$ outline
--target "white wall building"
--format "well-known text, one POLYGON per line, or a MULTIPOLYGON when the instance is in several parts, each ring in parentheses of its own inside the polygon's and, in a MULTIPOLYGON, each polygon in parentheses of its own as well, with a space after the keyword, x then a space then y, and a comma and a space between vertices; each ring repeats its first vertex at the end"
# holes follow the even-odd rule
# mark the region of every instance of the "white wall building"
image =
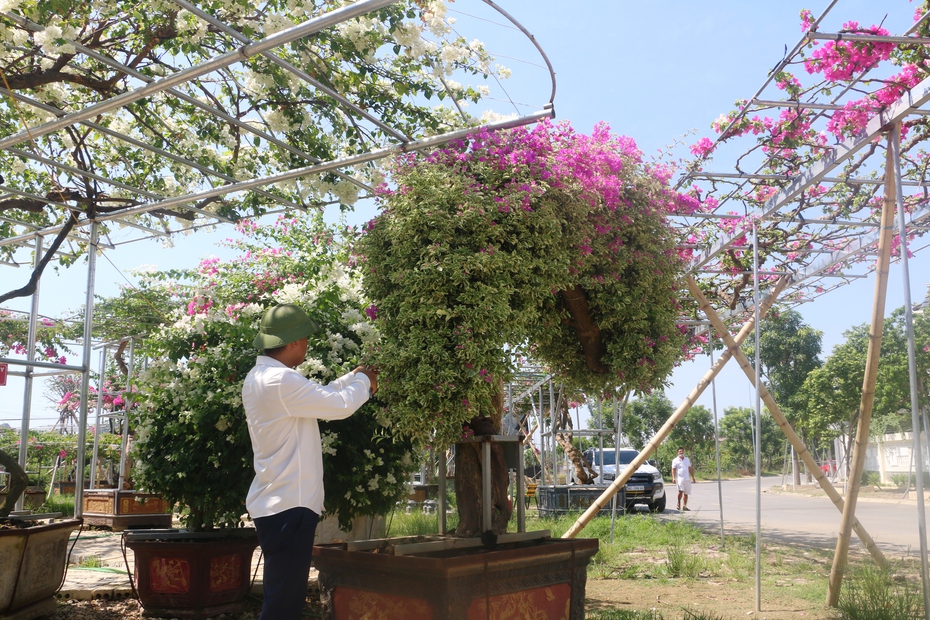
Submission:
MULTIPOLYGON (((881 439, 871 439, 867 447, 864 471, 874 471, 880 473, 882 483, 892 484, 892 477, 896 474, 907 474, 917 468, 912 458, 912 433, 893 433, 884 435, 881 439)), ((921 449, 924 473, 930 470, 930 459, 928 459, 927 439, 925 435, 921 435, 921 449)))

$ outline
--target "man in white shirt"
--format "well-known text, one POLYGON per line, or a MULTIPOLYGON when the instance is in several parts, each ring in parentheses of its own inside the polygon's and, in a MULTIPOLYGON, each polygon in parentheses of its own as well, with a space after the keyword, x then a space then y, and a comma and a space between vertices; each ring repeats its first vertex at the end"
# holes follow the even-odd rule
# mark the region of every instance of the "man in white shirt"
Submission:
POLYGON ((287 620, 300 618, 306 598, 314 534, 324 502, 322 452, 318 420, 336 420, 351 416, 377 390, 377 372, 362 366, 324 386, 307 379, 293 369, 305 360, 309 335, 317 331, 317 325, 299 306, 283 304, 268 309, 263 316, 253 345, 262 352, 244 382, 242 395, 254 456, 255 475, 245 504, 255 524, 264 557, 262 620, 287 620))
POLYGON ((678 454, 672 461, 671 469, 672 483, 677 484, 678 492, 678 502, 677 509, 687 511, 691 510, 687 507, 688 497, 691 493, 691 485, 694 480, 694 470, 689 458, 684 455, 684 448, 678 448, 678 454))

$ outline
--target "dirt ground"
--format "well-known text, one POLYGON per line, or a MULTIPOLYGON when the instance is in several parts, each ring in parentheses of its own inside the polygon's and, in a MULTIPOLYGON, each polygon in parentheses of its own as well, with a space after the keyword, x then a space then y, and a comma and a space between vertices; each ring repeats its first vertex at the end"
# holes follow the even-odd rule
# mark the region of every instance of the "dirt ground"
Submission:
MULTIPOLYGON (((598 610, 658 610, 666 620, 688 619, 686 611, 712 613, 716 617, 729 620, 752 618, 771 620, 785 620, 801 618, 815 620, 831 620, 837 617, 821 604, 815 605, 792 596, 789 587, 773 593, 763 591, 762 613, 755 613, 755 591, 752 583, 740 583, 709 579, 671 581, 606 579, 588 579, 586 612, 598 610)), ((60 601, 58 611, 52 618, 56 620, 135 620, 143 618, 142 611, 135 600, 112 601, 98 600, 94 601, 60 601)), ((219 620, 256 620, 260 609, 257 602, 251 600, 244 613, 219 616, 219 620)), ((315 605, 313 600, 304 617, 312 618, 315 605)))
POLYGON ((786 620, 800 618, 819 620, 831 620, 837 618, 836 612, 827 608, 822 603, 816 604, 792 596, 790 587, 784 587, 775 592, 768 592, 763 588, 762 613, 756 612, 754 583, 740 583, 714 579, 680 580, 669 582, 638 580, 589 579, 586 590, 587 612, 602 609, 657 610, 666 620, 689 619, 686 611, 701 612, 730 620, 749 618, 772 620, 786 620))
MULTIPOLYGON (((642 580, 597 579, 587 581, 587 613, 597 610, 658 610, 666 620, 688 619, 686 611, 712 613, 716 617, 731 620, 754 618, 769 620, 785 620, 801 618, 815 620, 832 620, 838 617, 821 605, 815 605, 792 596, 788 589, 779 592, 777 596, 764 593, 761 613, 755 613, 755 596, 752 584, 727 583, 713 580, 701 580, 684 583, 661 583, 642 580)), ((135 600, 115 601, 98 600, 94 601, 61 601, 53 620, 135 620, 143 618, 142 611, 135 600)), ((253 602, 244 613, 219 616, 219 620, 255 620, 259 614, 259 605, 253 602)))

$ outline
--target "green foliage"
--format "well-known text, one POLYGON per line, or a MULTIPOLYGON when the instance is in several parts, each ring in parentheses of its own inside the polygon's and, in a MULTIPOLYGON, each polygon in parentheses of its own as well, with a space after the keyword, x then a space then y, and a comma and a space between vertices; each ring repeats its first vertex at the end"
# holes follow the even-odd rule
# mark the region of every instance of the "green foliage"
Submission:
MULTIPOLYGON (((823 333, 803 323, 801 314, 793 309, 773 308, 765 317, 761 325, 760 350, 760 359, 767 387, 780 405, 790 403, 810 372, 822 366, 822 362, 819 358, 823 333)), ((747 357, 754 363, 755 357, 754 341, 750 341, 744 346, 747 357)), ((785 414, 792 413, 789 407, 785 414)))
MULTIPOLYGON (((61 321, 56 321, 46 318, 38 318, 36 326, 36 338, 34 351, 38 360, 65 363, 67 354, 74 354, 64 342, 75 335, 75 325, 61 321)), ((22 355, 27 355, 28 334, 29 326, 28 315, 0 309, 0 357, 6 357, 11 354, 22 355)))
POLYGON ((914 583, 906 578, 898 578, 891 569, 883 569, 872 564, 852 565, 843 583, 837 606, 841 620, 916 620, 924 618, 922 590, 919 583, 914 583))
MULTIPOLYGON (((731 407, 726 409, 719 423, 721 442, 721 458, 725 468, 741 471, 754 471, 755 467, 753 428, 755 424, 755 412, 747 407, 731 407)), ((783 435, 768 410, 763 410, 761 418, 761 457, 763 469, 771 468, 783 458, 782 450, 784 442, 783 435)))
MULTIPOLYGON (((900 489, 910 488, 915 486, 916 476, 913 474, 893 474, 891 477, 892 483, 900 489)), ((923 485, 924 489, 930 489, 930 472, 923 472, 923 485)))
POLYGON ((664 620, 664 616, 656 610, 641 611, 639 610, 594 610, 587 611, 585 617, 589 620, 664 620))
POLYGON ((80 562, 76 565, 80 568, 101 568, 106 566, 102 559, 98 556, 86 556, 80 560, 80 562))
MULTIPOLYGON (((48 487, 56 460, 60 459, 56 479, 62 480, 73 474, 77 478, 76 472, 72 472, 76 464, 78 441, 77 435, 51 431, 30 430, 28 434, 28 445, 25 471, 37 474, 30 476, 30 484, 48 487)), ((122 442, 122 436, 109 433, 101 433, 98 439, 98 458, 103 462, 115 463, 118 467, 122 442)), ((0 449, 17 459, 21 441, 19 429, 0 429, 0 449)), ((93 452, 93 432, 86 435, 85 452, 86 464, 84 470, 85 479, 90 475, 90 462, 93 452)))
POLYGON ((44 503, 36 512, 41 513, 60 513, 65 517, 73 517, 74 513, 74 506, 75 496, 72 494, 48 494, 44 503))
POLYGON ((908 474, 892 474, 891 479, 893 484, 900 489, 909 488, 912 480, 912 476, 908 474))
MULTIPOLYGON (((677 454, 678 447, 685 446, 696 470, 711 464, 715 457, 713 416, 705 406, 698 405, 692 407, 671 432, 668 437, 658 448, 655 455, 659 462, 668 465, 677 454)), ((632 446, 639 449, 652 439, 675 411, 675 405, 661 392, 654 392, 632 401, 628 404, 624 412, 622 433, 630 442, 632 446)))
POLYGON ((870 471, 863 471, 861 478, 861 484, 867 486, 872 486, 881 487, 881 477, 880 472, 870 471))
MULTIPOLYGON (((405 508, 396 507, 389 517, 386 532, 387 537, 423 536, 428 535, 437 535, 439 531, 438 514, 425 514, 418 508, 407 514, 405 508)), ((447 513, 447 527, 450 531, 458 525, 458 515, 455 511, 447 513)))
MULTIPOLYGON (((863 323, 844 332, 845 341, 836 346, 824 365, 809 374, 802 387, 792 400, 792 409, 800 413, 799 425, 811 435, 830 439, 842 433, 854 435, 857 424, 867 357, 870 326, 863 323)), ((910 429, 910 400, 906 338, 903 309, 897 309, 884 322, 881 348, 870 429, 873 436, 910 429)), ((915 341, 919 350, 930 341, 930 326, 924 317, 915 322, 915 341)), ((926 372, 930 358, 922 351, 918 361, 919 375, 926 372)))
POLYGON ((663 215, 675 199, 659 173, 644 166, 630 140, 613 136, 602 126, 590 138, 573 133, 569 126, 542 124, 533 129, 478 134, 433 153, 399 157, 392 170, 397 189, 383 192, 384 214, 373 222, 357 248, 364 261, 364 285, 378 312, 377 322, 385 338, 371 360, 383 370, 381 388, 390 406, 384 419, 415 437, 442 448, 462 437, 462 425, 476 415, 492 415, 492 397, 514 373, 513 348, 528 342, 532 358, 546 362, 569 386, 597 393, 662 384, 682 354, 683 335, 675 325, 678 313, 676 298, 682 265, 663 215), (567 296, 585 297, 602 340, 601 369, 591 370, 592 356, 583 352, 577 328, 581 323, 569 312, 567 296))
MULTIPOLYGON (((138 412, 137 435, 133 453, 137 463, 136 485, 182 505, 185 527, 195 530, 238 526, 253 473, 251 444, 241 399, 242 381, 256 360, 252 340, 265 307, 284 302, 301 304, 323 329, 310 339, 307 359, 297 370, 325 384, 355 367, 362 345, 378 338, 365 316, 365 305, 354 274, 343 266, 344 248, 319 216, 279 220, 273 227, 243 226, 248 238, 237 245, 242 255, 234 260, 205 259, 197 269, 177 274, 153 274, 144 284, 178 297, 168 321, 144 339, 138 348, 153 360, 137 382, 142 405, 138 412), (172 275, 184 278, 187 283, 178 288, 172 275)), ((403 491, 403 482, 413 464, 408 443, 377 422, 373 412, 381 405, 370 401, 350 418, 320 424, 324 450, 325 512, 338 515, 341 526, 348 529, 354 516, 385 514, 403 491)))

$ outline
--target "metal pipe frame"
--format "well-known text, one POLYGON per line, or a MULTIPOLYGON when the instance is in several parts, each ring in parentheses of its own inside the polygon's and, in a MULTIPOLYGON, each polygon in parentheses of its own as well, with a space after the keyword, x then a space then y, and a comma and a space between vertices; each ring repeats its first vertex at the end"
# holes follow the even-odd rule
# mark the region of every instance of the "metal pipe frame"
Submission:
MULTIPOLYGON (((769 217, 780 208, 790 202, 808 187, 816 183, 850 157, 870 143, 874 138, 882 133, 884 128, 903 119, 911 108, 919 107, 930 100, 930 78, 927 78, 904 94, 893 104, 871 119, 864 131, 854 138, 847 139, 842 143, 833 147, 831 155, 816 163, 809 169, 797 177, 770 199, 761 208, 746 216, 752 219, 769 217)), ((732 234, 715 243, 705 254, 692 263, 692 268, 699 268, 723 252, 738 239, 744 236, 740 234, 732 234)))
POLYGON ((890 136, 895 179, 895 194, 899 237, 901 241, 900 251, 907 340, 909 387, 911 403, 912 437, 912 453, 916 464, 915 487, 917 498, 919 544, 921 556, 921 570, 925 620, 930 620, 930 590, 928 561, 927 525, 923 476, 923 458, 920 437, 920 411, 913 317, 913 307, 911 299, 907 231, 904 204, 903 189, 900 182, 901 177, 900 156, 901 123, 899 122, 894 125, 890 136))
POLYGON ((123 107, 140 99, 151 96, 233 64, 243 61, 277 47, 287 44, 343 22, 393 4, 397 0, 361 0, 351 5, 345 6, 269 36, 260 41, 248 44, 199 64, 154 81, 134 90, 126 92, 34 128, 0 139, 0 151, 37 138, 123 107))
POLYGON ((79 412, 77 458, 75 493, 75 517, 80 518, 83 514, 83 475, 86 447, 86 439, 88 410, 87 403, 88 399, 92 345, 92 332, 94 301, 94 289, 96 270, 97 242, 99 225, 95 220, 91 226, 91 238, 88 248, 88 263, 86 296, 84 314, 83 349, 82 364, 81 401, 79 412))
MULTIPOLYGON (((28 443, 28 434, 31 414, 33 385, 32 366, 28 365, 25 371, 23 404, 22 413, 22 426, 20 430, 19 463, 23 470, 27 470, 28 443)), ((27 361, 35 363, 35 348, 37 333, 38 312, 40 288, 38 282, 36 288, 31 297, 31 311, 29 315, 29 320, 27 336, 27 361)), ((41 259, 42 237, 36 239, 36 251, 34 255, 34 267, 37 267, 41 259)), ((15 510, 22 510, 24 498, 20 496, 16 501, 15 510)))
MULTIPOLYGON (((467 128, 361 154, 349 156, 323 163, 304 167, 273 175, 230 184, 207 190, 124 209, 117 212, 97 215, 94 221, 100 222, 114 220, 159 209, 164 209, 236 192, 251 190, 271 184, 377 160, 392 155, 438 146, 456 139, 463 138, 475 131, 475 128, 467 128)), ((510 119, 484 125, 491 130, 510 128, 533 123, 553 117, 555 111, 551 108, 547 108, 542 111, 515 119, 510 119)), ((39 231, 0 240, 0 247, 18 244, 39 234, 45 235, 60 232, 63 226, 53 226, 39 231)), ((76 224, 75 228, 89 225, 90 220, 82 219, 76 224)))
MULTIPOLYGON (((305 72, 279 57, 270 51, 266 51, 261 55, 279 67, 303 80, 315 88, 336 100, 343 106, 359 116, 368 120, 399 141, 406 142, 410 140, 409 136, 402 134, 368 113, 335 91, 313 78, 305 72)), ((244 35, 198 7, 184 0, 171 0, 176 4, 235 39, 240 43, 249 44, 254 42, 244 35)))
MULTIPOLYGON (((236 178, 183 157, 176 155, 158 147, 153 146, 124 134, 115 131, 97 123, 84 120, 81 124, 98 132, 141 149, 171 160, 196 170, 208 176, 215 176, 228 182, 237 182, 236 178)), ((63 111, 15 92, 9 91, 4 88, 0 87, 0 94, 55 115, 60 118, 67 115, 63 111)), ((271 193, 260 192, 265 196, 286 206, 291 206, 298 209, 303 207, 271 193)), ((218 216, 211 214, 214 218, 218 216)))

